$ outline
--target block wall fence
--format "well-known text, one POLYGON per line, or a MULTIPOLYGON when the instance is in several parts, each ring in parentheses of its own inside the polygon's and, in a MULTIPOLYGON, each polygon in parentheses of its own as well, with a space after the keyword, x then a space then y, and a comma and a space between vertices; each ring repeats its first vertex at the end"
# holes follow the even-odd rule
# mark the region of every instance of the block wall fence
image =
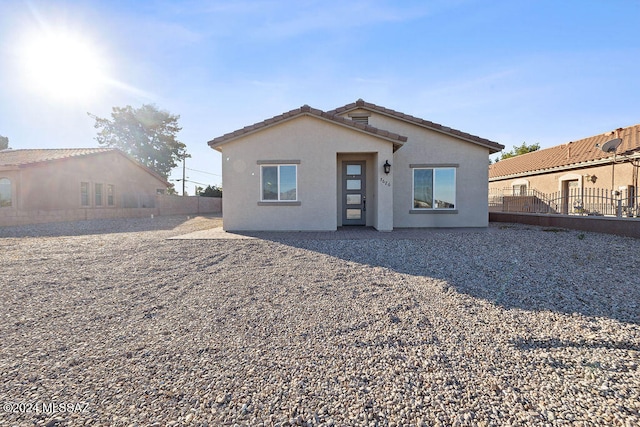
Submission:
POLYGON ((192 196, 156 195, 155 202, 155 207, 143 208, 113 208, 105 207, 97 208, 93 207, 62 210, 34 210, 22 211, 17 209, 5 208, 0 208, 0 227, 33 224, 101 219, 148 217, 152 215, 160 216, 222 213, 222 198, 192 196))

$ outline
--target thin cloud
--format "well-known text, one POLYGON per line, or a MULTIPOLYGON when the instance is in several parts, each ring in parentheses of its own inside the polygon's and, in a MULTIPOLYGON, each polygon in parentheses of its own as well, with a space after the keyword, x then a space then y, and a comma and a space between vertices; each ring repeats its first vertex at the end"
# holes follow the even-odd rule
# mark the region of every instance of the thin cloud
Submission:
POLYGON ((345 30, 371 25, 394 22, 400 22, 419 18, 425 16, 430 10, 424 6, 414 7, 406 7, 382 4, 373 5, 369 2, 360 1, 343 3, 333 6, 324 2, 314 2, 305 2, 301 7, 292 8, 287 4, 287 13, 279 13, 277 7, 269 12, 265 24, 257 27, 253 35, 257 37, 280 38, 290 38, 314 32, 345 30))

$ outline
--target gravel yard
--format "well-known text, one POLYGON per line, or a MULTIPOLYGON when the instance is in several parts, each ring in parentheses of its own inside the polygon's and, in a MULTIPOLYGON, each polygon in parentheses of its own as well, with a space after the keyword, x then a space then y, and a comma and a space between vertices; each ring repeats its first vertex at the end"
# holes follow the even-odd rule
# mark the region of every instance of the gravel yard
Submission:
POLYGON ((347 425, 394 425, 493 426, 518 425, 637 426, 640 422, 640 240, 609 235, 508 224, 493 224, 487 229, 376 233, 369 239, 316 238, 304 233, 255 233, 252 239, 166 240, 173 237, 221 225, 220 217, 166 217, 0 228, 2 267, 0 294, 0 401, 3 405, 0 425, 94 426, 347 425))

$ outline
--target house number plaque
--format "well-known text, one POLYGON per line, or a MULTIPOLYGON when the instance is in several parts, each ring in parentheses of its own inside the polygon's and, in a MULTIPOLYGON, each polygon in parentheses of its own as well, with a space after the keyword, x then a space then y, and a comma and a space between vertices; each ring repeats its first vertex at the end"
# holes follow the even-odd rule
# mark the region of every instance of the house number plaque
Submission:
POLYGON ((381 176, 380 181, 380 182, 386 186, 391 187, 391 183, 383 178, 381 176))

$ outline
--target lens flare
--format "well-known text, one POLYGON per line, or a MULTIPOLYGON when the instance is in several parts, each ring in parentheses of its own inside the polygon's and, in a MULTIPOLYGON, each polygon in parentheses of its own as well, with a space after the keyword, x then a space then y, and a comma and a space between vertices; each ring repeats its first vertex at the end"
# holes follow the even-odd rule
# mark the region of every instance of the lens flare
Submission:
POLYGON ((105 73, 105 64, 101 56, 88 38, 64 31, 47 31, 32 36, 25 44, 22 50, 27 84, 32 90, 44 96, 62 100, 75 100, 90 99, 96 97, 102 89, 107 80, 105 73))

